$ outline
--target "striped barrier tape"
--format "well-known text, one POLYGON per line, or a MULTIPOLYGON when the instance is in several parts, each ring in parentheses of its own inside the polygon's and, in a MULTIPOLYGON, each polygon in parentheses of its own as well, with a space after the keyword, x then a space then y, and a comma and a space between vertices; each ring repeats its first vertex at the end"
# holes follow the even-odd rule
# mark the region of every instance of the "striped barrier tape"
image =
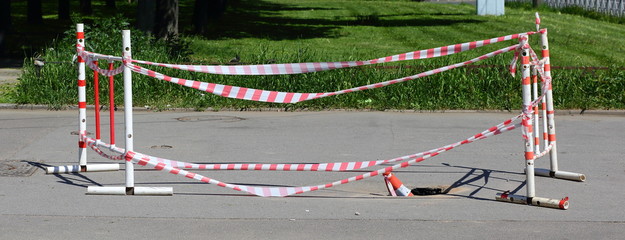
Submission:
MULTIPOLYGON (((354 162, 317 163, 313 164, 201 164, 189 163, 149 156, 159 162, 175 168, 210 170, 259 170, 282 171, 346 171, 362 169, 382 164, 404 161, 427 155, 446 149, 452 149, 458 146, 470 143, 484 135, 495 132, 507 127, 523 115, 518 115, 503 122, 469 138, 452 144, 422 152, 386 160, 354 162)), ((124 155, 109 155, 103 152, 98 146, 100 146, 118 153, 123 153, 125 150, 97 141, 90 147, 97 153, 103 157, 113 160, 124 160, 124 155)))
POLYGON ((491 44, 514 39, 531 34, 535 34, 537 32, 527 32, 488 39, 446 46, 404 53, 365 61, 316 62, 300 63, 276 64, 244 65, 185 65, 160 63, 138 60, 131 60, 132 63, 145 64, 149 65, 176 69, 196 72, 225 75, 270 75, 297 74, 315 72, 344 68, 402 61, 433 58, 450 55, 470 50, 491 44))
POLYGON ((386 160, 367 161, 359 162, 343 162, 327 163, 305 164, 197 164, 158 158, 156 160, 169 166, 177 168, 209 170, 260 170, 283 171, 344 171, 357 170, 383 164, 409 160, 426 155, 428 155, 443 149, 452 148, 472 142, 476 139, 491 132, 496 132, 506 127, 518 119, 522 115, 518 115, 465 140, 461 141, 441 147, 422 152, 386 160))
POLYGON ((379 88, 394 84, 408 81, 423 77, 428 76, 477 62, 504 53, 517 49, 518 45, 512 45, 467 61, 443 67, 402 78, 361 86, 332 92, 318 93, 304 93, 284 92, 261 90, 249 88, 234 86, 211 83, 197 81, 171 77, 158 72, 147 69, 130 63, 126 63, 132 71, 162 80, 174 83, 203 91, 224 97, 246 100, 276 103, 294 103, 353 92, 379 88))
MULTIPOLYGON (((383 63, 431 58, 445 56, 470 50, 491 44, 516 39, 521 36, 535 34, 538 32, 526 32, 488 39, 445 46, 423 50, 419 50, 375 59, 362 61, 317 62, 299 63, 275 64, 245 65, 186 65, 161 63, 139 60, 129 60, 130 62, 170 68, 204 73, 228 75, 268 75, 295 74, 315 72, 350 67, 362 66, 383 63)), ((121 57, 90 52, 85 50, 82 46, 77 46, 79 54, 85 59, 92 58, 92 60, 103 59, 111 61, 124 61, 121 57)), ((121 73, 123 67, 113 70, 102 69, 93 64, 88 66, 106 76, 115 75, 121 73)))
MULTIPOLYGON (((172 174, 178 175, 197 180, 205 183, 212 184, 222 187, 244 192, 263 197, 281 197, 324 189, 361 180, 367 178, 379 175, 383 173, 410 166, 412 164, 423 161, 429 158, 450 150, 460 145, 443 148, 439 148, 439 150, 430 154, 391 166, 356 176, 325 184, 313 186, 293 187, 261 187, 227 183, 198 174, 177 168, 171 166, 159 161, 154 157, 131 151, 126 152, 124 156, 126 160, 142 166, 149 166, 157 170, 166 171, 172 174)), ((489 131, 485 134, 478 134, 468 139, 460 142, 472 142, 503 133, 514 129, 520 126, 520 123, 508 125, 497 130, 489 131)), ((99 146, 108 146, 96 140, 82 135, 88 145, 93 148, 99 146)), ((124 152, 123 149, 114 147, 113 150, 120 154, 124 152)))

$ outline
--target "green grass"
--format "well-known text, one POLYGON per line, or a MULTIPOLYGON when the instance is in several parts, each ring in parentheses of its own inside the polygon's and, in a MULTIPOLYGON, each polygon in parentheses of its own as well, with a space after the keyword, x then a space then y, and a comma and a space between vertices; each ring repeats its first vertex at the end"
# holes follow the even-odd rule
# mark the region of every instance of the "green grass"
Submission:
MULTIPOLYGON (((285 0, 245 1, 234 1, 220 23, 214 26, 206 36, 190 35, 190 14, 181 14, 181 29, 184 43, 188 43, 192 54, 171 53, 166 44, 144 38, 133 40, 134 58, 154 61, 207 63, 224 63, 239 54, 243 63, 249 63, 363 60, 411 51, 495 37, 534 30, 534 12, 523 8, 507 8, 504 17, 476 16, 474 5, 435 4, 410 1, 316 0, 289 1, 285 0)), ((300 103, 283 105, 229 99, 203 94, 198 91, 135 75, 134 98, 136 106, 149 105, 156 108, 175 107, 188 107, 200 110, 208 107, 249 109, 271 107, 298 109, 352 108, 437 110, 446 109, 519 109, 521 104, 519 80, 506 74, 505 66, 512 59, 512 54, 505 54, 478 64, 493 66, 486 68, 460 68, 433 76, 383 88, 300 103)), ((625 64, 625 29, 622 25, 547 10, 541 12, 543 28, 548 28, 553 66, 606 66, 611 69, 594 71, 553 69, 556 107, 561 108, 606 109, 625 109, 625 78, 622 68, 625 64)), ((177 77, 269 90, 304 92, 327 92, 412 75, 424 70, 460 62, 515 43, 511 41, 443 58, 387 64, 398 68, 386 69, 366 67, 288 76, 255 76, 251 77, 207 75, 170 70, 162 70, 177 77)), ((60 107, 75 103, 76 92, 73 80, 75 74, 70 66, 44 68, 45 77, 36 77, 32 65, 27 65, 15 98, 17 103, 37 103, 60 107), (64 77, 48 77, 56 74, 64 77)), ((97 51, 114 54, 119 47, 116 32, 100 34, 110 42, 100 41, 93 33, 104 30, 87 30, 87 44, 97 51)), ((71 30, 65 41, 51 44, 69 50, 62 53, 57 50, 45 51, 46 59, 68 59, 72 53, 71 30)), ((538 52, 539 38, 533 35, 530 42, 538 52)), ((181 11, 189 13, 192 5, 181 5, 181 11)))

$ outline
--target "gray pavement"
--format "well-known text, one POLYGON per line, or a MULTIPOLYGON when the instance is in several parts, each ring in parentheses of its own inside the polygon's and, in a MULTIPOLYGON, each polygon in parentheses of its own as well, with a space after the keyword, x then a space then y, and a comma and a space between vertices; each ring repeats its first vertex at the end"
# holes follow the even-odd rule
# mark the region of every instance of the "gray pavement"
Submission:
MULTIPOLYGON (((588 177, 585 183, 537 177, 537 196, 553 198, 570 197, 570 210, 560 210, 513 204, 494 201, 495 193, 508 190, 525 195, 523 143, 518 130, 461 147, 394 173, 409 187, 451 185, 455 188, 447 195, 388 198, 382 177, 376 177, 332 188, 284 198, 261 198, 165 173, 136 167, 136 186, 174 187, 174 196, 97 196, 85 194, 87 186, 111 186, 124 184, 124 171, 45 175, 43 167, 77 163, 77 136, 72 134, 77 128, 78 111, 6 110, 0 110, 0 221, 0 239, 253 239, 321 239, 379 239, 383 238, 426 239, 621 239, 625 231, 625 215, 623 183, 625 179, 624 114, 600 115, 558 115, 556 119, 561 170, 584 173, 588 177), (20 164, 34 167, 35 172, 28 176, 8 175, 20 164)), ((464 139, 515 115, 511 113, 423 113, 330 111, 326 112, 135 112, 135 151, 166 158, 199 163, 230 162, 281 163, 361 161, 391 158, 430 149, 464 139)), ((243 171, 198 171, 203 175, 230 183, 294 186, 323 184, 365 172, 277 172, 243 171)), ((89 150, 89 163, 111 163, 89 150)), ((121 112, 117 117, 118 137, 123 131, 121 112)), ((537 160, 537 167, 548 167, 548 159, 537 160)), ((106 123, 102 139, 108 139, 106 123)), ((89 132, 94 132, 91 117, 89 132)))

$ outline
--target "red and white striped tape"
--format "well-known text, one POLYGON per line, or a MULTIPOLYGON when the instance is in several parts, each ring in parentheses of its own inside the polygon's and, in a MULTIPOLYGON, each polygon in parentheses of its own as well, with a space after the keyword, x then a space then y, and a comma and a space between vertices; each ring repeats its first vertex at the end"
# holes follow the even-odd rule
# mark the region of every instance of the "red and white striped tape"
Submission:
POLYGON ((196 72, 226 75, 268 75, 299 74, 351 67, 410 60, 425 59, 445 56, 470 50, 491 44, 509 40, 516 39, 523 35, 533 34, 536 32, 528 32, 526 33, 515 34, 494 38, 464 43, 416 51, 399 54, 365 61, 318 62, 298 63, 276 64, 244 65, 187 65, 160 63, 138 60, 130 60, 134 63, 144 64, 196 72))
POLYGON ((344 162, 326 163, 304 164, 198 164, 159 158, 156 158, 157 161, 176 168, 210 170, 259 170, 282 171, 346 171, 363 169, 368 167, 375 166, 382 164, 390 163, 412 159, 431 154, 439 151, 443 149, 452 148, 472 142, 476 139, 491 132, 495 132, 509 125, 522 115, 518 115, 480 133, 468 139, 441 147, 422 152, 386 160, 367 161, 357 162, 344 162))
MULTIPOLYGON (((470 50, 480 47, 495 43, 516 39, 523 35, 530 35, 538 32, 526 32, 482 40, 451 45, 423 50, 414 51, 370 60, 359 61, 319 62, 276 64, 244 65, 188 65, 161 63, 139 60, 130 60, 131 62, 190 71, 215 74, 232 75, 264 75, 295 74, 306 73, 351 67, 410 60, 424 59, 445 56, 470 50)), ((78 47, 78 52, 81 57, 94 61, 100 59, 105 59, 111 61, 124 61, 121 57, 90 52, 79 46, 78 47)), ((103 69, 96 66, 90 63, 89 67, 97 71, 106 76, 116 75, 122 72, 123 66, 113 70, 103 69)))
MULTIPOLYGON (((203 182, 215 185, 264 197, 281 197, 308 192, 331 187, 356 181, 379 175, 383 173, 410 166, 410 165, 424 160, 450 150, 460 145, 465 144, 503 133, 514 129, 521 124, 511 124, 513 119, 510 119, 481 133, 475 135, 465 140, 440 148, 436 151, 411 160, 356 176, 325 184, 313 186, 293 187, 267 187, 251 186, 236 184, 230 184, 198 174, 174 167, 159 161, 158 158, 132 151, 128 151, 124 157, 128 161, 144 166, 149 166, 157 170, 164 171, 177 175, 183 176, 203 182)), ((83 134, 82 137, 92 148, 96 149, 100 146, 111 147, 109 145, 88 137, 83 134)), ((125 151, 122 148, 113 147, 111 150, 121 154, 125 151)), ((99 153, 106 155, 101 150, 99 153)), ((522 115, 512 118, 516 119, 522 115)))
POLYGON ((203 82, 171 77, 158 72, 154 71, 129 63, 126 64, 132 71, 166 81, 225 97, 246 100, 276 103, 294 103, 331 96, 347 93, 383 87, 394 84, 408 81, 423 77, 428 76, 470 64, 504 53, 515 50, 519 45, 514 45, 481 56, 464 62, 443 67, 402 78, 361 86, 332 92, 318 93, 305 93, 283 92, 262 90, 242 87, 203 82))

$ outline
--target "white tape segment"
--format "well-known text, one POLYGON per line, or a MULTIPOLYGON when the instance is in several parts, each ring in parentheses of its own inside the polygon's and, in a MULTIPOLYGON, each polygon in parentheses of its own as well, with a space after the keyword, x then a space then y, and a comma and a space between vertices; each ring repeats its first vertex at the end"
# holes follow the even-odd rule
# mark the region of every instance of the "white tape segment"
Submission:
MULTIPOLYGON (((252 186, 227 183, 178 168, 172 166, 158 160, 158 158, 136 152, 128 151, 125 156, 125 160, 144 166, 149 166, 157 170, 164 171, 211 184, 264 197, 281 197, 308 192, 331 187, 352 182, 379 175, 385 172, 407 167, 411 165, 450 150, 460 145, 469 143, 512 130, 520 126, 520 124, 511 124, 514 119, 518 119, 521 115, 515 117, 485 131, 475 135, 465 140, 439 148, 436 151, 421 155, 420 157, 384 168, 356 176, 325 184, 313 186, 293 187, 272 187, 252 186)), ((95 149, 100 146, 107 147, 111 146, 83 135, 81 136, 88 145, 95 149)), ((124 149, 118 148, 112 148, 112 150, 120 154, 124 153, 124 149)), ((97 152, 103 154, 101 150, 97 152)), ((394 159, 402 159, 402 157, 394 159)))

